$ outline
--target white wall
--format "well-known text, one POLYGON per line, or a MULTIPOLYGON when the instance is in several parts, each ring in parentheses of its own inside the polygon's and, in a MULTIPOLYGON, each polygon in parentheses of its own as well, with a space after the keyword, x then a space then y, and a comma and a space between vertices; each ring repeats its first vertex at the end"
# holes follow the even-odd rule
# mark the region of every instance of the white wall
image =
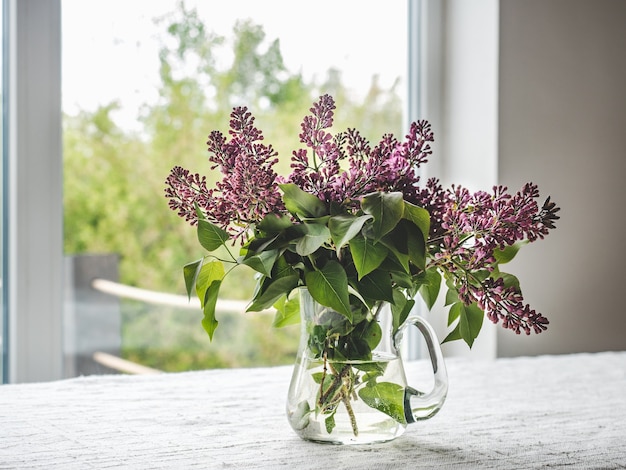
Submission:
MULTIPOLYGON (((435 137, 432 156, 425 168, 425 177, 437 176, 443 185, 460 184, 473 190, 490 188, 497 183, 498 93, 498 0, 448 0, 444 2, 437 0, 427 0, 422 2, 424 10, 422 26, 425 37, 422 64, 423 81, 421 115, 432 124, 435 137)), ((466 356, 472 358, 492 358, 496 356, 496 328, 486 320, 480 335, 470 350, 462 340, 444 344, 442 348, 446 356, 466 356)), ((443 305, 444 296, 442 292, 437 304, 425 316, 434 327, 440 339, 444 338, 450 330, 447 326, 447 309, 443 305)))
POLYGON ((499 356, 626 349, 626 326, 624 272, 626 265, 625 233, 626 173, 626 2, 621 0, 501 0, 500 5, 499 103, 499 180, 511 188, 518 188, 527 180, 535 181, 545 195, 551 194, 562 210, 557 230, 546 239, 526 248, 515 264, 527 300, 551 320, 548 331, 537 336, 519 337, 498 329, 498 352, 499 356))
MULTIPOLYGON (((505 184, 514 192, 529 180, 538 184, 543 196, 550 195, 563 209, 555 231, 545 239, 524 248, 517 260, 502 269, 518 275, 527 302, 550 319, 549 330, 539 335, 519 336, 498 326, 483 331, 471 353, 460 341, 444 347, 447 356, 462 354, 475 358, 626 349, 626 315, 623 311, 626 257, 622 239, 626 229, 624 209, 626 195, 626 0, 421 0, 425 7, 424 102, 421 115, 432 122, 436 141, 427 176, 438 176, 446 186, 454 182, 475 189, 488 189, 493 183, 505 184)), ((445 335, 445 315, 440 306, 428 316, 440 335, 445 335)))

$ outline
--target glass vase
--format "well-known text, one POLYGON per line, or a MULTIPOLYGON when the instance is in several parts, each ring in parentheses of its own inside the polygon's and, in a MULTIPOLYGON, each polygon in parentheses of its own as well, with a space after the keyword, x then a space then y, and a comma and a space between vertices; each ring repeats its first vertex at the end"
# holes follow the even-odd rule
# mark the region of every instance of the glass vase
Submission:
POLYGON ((301 334, 299 349, 287 398, 287 414, 290 425, 301 438, 318 442, 340 444, 361 444, 389 441, 401 435, 410 423, 432 417, 443 405, 447 391, 447 376, 442 354, 435 333, 425 320, 418 317, 409 317, 402 326, 395 325, 391 305, 386 302, 379 302, 356 327, 344 316, 316 302, 305 287, 300 292, 301 334), (416 326, 424 337, 429 351, 434 377, 434 386, 430 392, 424 393, 408 385, 399 351, 399 343, 405 328, 411 325, 416 326))

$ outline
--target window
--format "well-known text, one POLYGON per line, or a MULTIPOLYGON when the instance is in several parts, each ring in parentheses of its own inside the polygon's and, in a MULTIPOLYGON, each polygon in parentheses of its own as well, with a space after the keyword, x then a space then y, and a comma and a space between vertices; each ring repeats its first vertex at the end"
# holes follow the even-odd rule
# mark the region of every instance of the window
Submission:
MULTIPOLYGON (((151 143, 149 136, 142 126, 151 121, 153 126, 168 124, 158 129, 177 130, 180 121, 166 119, 172 117, 173 113, 162 113, 161 121, 156 120, 158 116, 156 111, 162 110, 167 103, 159 100, 158 87, 160 83, 158 79, 158 68, 159 64, 158 45, 168 47, 167 43, 156 42, 157 48, 148 44, 156 30, 151 18, 161 16, 160 28, 168 22, 167 13, 163 8, 172 6, 174 2, 103 2, 102 11, 90 1, 88 8, 86 4, 75 0, 51 1, 38 0, 28 3, 29 12, 37 11, 36 15, 27 15, 22 10, 24 20, 32 29, 34 37, 24 35, 30 39, 25 43, 36 49, 33 43, 37 38, 36 30, 42 37, 48 34, 55 38, 55 29, 45 31, 37 21, 46 18, 50 24, 60 19, 62 2, 63 24, 64 63, 63 67, 64 147, 67 167, 67 150, 81 151, 84 157, 88 158, 91 152, 109 153, 116 145, 123 144, 125 153, 113 162, 118 165, 129 165, 125 169, 142 172, 142 168, 149 168, 152 162, 144 160, 131 160, 130 156, 137 154, 142 147, 146 153, 147 143, 151 143), (76 60, 75 70, 89 71, 111 59, 115 60, 97 71, 97 80, 85 76, 73 81, 67 67, 70 60, 76 60), (77 126, 73 130, 84 130, 82 134, 91 138, 101 146, 95 149, 81 148, 81 142, 71 140, 71 126, 77 126), (87 90, 86 97, 103 96, 103 102, 89 103, 75 101, 71 98, 70 91, 82 88, 87 90), (132 30, 140 30, 140 24, 146 25, 148 37, 130 39, 122 34, 123 22, 132 25, 132 30), (118 95, 119 103, 114 103, 116 95, 105 95, 105 85, 126 85, 128 94, 118 95), (104 53, 96 47, 91 38, 99 36, 114 40, 109 51, 104 53), (85 29, 77 31, 75 36, 69 36, 71 13, 75 7, 74 14, 81 15, 79 22, 85 29), (132 17, 132 7, 135 3, 145 9, 150 5, 150 10, 137 17, 132 17), (87 48, 80 51, 72 58, 71 48, 77 44, 87 45, 87 48), (119 61, 124 49, 131 52, 130 62, 123 63, 119 61), (156 69, 156 79, 140 75, 151 67, 156 69), (102 25, 107 25, 113 28, 112 33, 105 33, 95 30, 102 25), (116 16, 120 23, 115 23, 105 20, 108 16, 116 16), (138 99, 139 91, 150 90, 145 98, 138 99), (124 9, 124 15, 109 15, 120 8, 124 9), (133 67, 139 72, 138 81, 133 81, 133 67), (152 60, 153 66, 146 65, 143 60, 152 60), (87 117, 91 119, 82 122, 76 117, 87 117), (124 121, 129 125, 125 130, 121 126, 124 121), (92 63, 86 60, 93 57, 97 60, 92 63), (114 139, 104 131, 112 131, 114 139)), ((377 5, 378 10, 363 8, 362 2, 341 2, 341 6, 347 5, 349 10, 340 14, 336 13, 340 5, 333 2, 326 10, 320 2, 316 6, 324 14, 317 20, 313 11, 303 14, 296 10, 288 23, 291 28, 292 40, 276 31, 270 22, 262 25, 266 41, 260 43, 262 53, 267 50, 273 40, 279 38, 281 47, 285 47, 283 56, 288 76, 300 77, 303 82, 309 84, 335 86, 335 90, 343 91, 350 96, 360 98, 369 91, 372 84, 369 80, 364 80, 365 85, 360 88, 353 85, 353 81, 363 76, 372 78, 373 71, 389 71, 394 68, 398 71, 380 75, 377 84, 379 91, 393 89, 401 99, 400 103, 406 103, 406 49, 407 45, 406 32, 407 20, 405 3, 385 6, 384 10, 377 5), (319 44, 330 35, 329 30, 344 33, 347 23, 359 25, 366 34, 362 37, 348 36, 353 42, 343 42, 346 38, 338 37, 331 40, 328 45, 321 46, 306 52, 299 51, 288 53, 295 42, 313 39, 319 44), (365 39, 375 37, 377 43, 365 48, 368 53, 365 57, 355 54, 361 51, 365 39), (305 59, 321 59, 329 66, 309 65, 305 59), (388 27, 388 33, 377 36, 374 31, 378 32, 383 26, 388 27), (334 49, 340 49, 342 53, 332 59, 330 52, 334 49), (347 64, 354 67, 355 73, 340 68, 347 64), (301 31, 312 31, 310 37, 303 37, 301 31), (369 14, 372 22, 368 24, 362 15, 369 14), (312 20, 308 26, 297 22, 300 21, 312 20), (399 31, 405 38, 390 35, 399 31), (397 49, 398 53, 397 57, 393 58, 391 52, 397 49), (333 44, 347 44, 342 48, 334 47, 333 44), (334 69, 328 75, 324 74, 328 68, 334 69), (399 82, 393 83, 396 77, 401 77, 399 82), (391 19, 386 15, 395 15, 391 19), (347 85, 342 89, 339 85, 347 85)), ((13 320, 14 326, 12 333, 17 339, 15 349, 11 349, 12 357, 12 369, 21 373, 15 372, 12 380, 46 380, 51 376, 60 377, 57 358, 52 360, 53 368, 48 367, 43 364, 48 356, 57 356, 59 352, 58 343, 76 360, 83 345, 77 340, 88 337, 90 333, 76 335, 80 323, 66 323, 63 332, 58 331, 61 317, 70 318, 76 314, 77 308, 67 308, 72 302, 65 304, 65 310, 52 308, 43 323, 39 323, 40 309, 24 300, 26 296, 26 288, 15 295, 14 299, 21 299, 22 305, 26 304, 26 308, 20 310, 21 321, 13 320), (35 367, 30 365, 39 362, 48 372, 40 375, 35 367), (28 328, 26 318, 31 317, 29 325, 38 324, 38 328, 28 328), (49 338, 45 341, 38 344, 39 338, 49 338)), ((97 329, 92 327, 92 342, 88 347, 88 356, 93 360, 93 352, 106 351, 107 346, 114 344, 110 352, 123 352, 126 327, 121 320, 132 317, 143 318, 135 324, 135 331, 141 332, 146 340, 150 338, 151 333, 146 333, 145 326, 165 329, 169 338, 177 335, 170 324, 160 324, 165 316, 160 313, 146 312, 153 307, 134 298, 125 300, 113 296, 104 288, 97 292, 101 300, 106 298, 105 311, 117 311, 116 302, 133 304, 130 313, 120 311, 119 324, 115 318, 100 315, 100 320, 104 320, 97 329), (107 339, 109 332, 122 331, 121 337, 107 339)), ((43 275, 47 280, 56 277, 36 300, 51 299, 53 308, 61 296, 62 288, 58 273, 62 272, 61 265, 72 266, 65 273, 65 286, 73 285, 72 277, 82 270, 87 275, 77 277, 89 282, 85 285, 81 285, 73 292, 65 292, 64 296, 72 300, 75 307, 89 300, 84 297, 86 290, 93 288, 93 279, 101 277, 89 272, 89 268, 66 259, 64 263, 59 253, 55 254, 55 240, 53 236, 44 248, 51 248, 40 258, 39 262, 21 263, 16 276, 26 276, 30 271, 30 279, 37 278, 37 273, 45 269, 43 275)), ((78 249, 67 250, 67 255, 86 254, 99 260, 114 280, 123 281, 129 272, 122 265, 124 259, 107 247, 102 248, 92 245, 87 248, 87 244, 81 249, 82 240, 78 239, 78 249)), ((135 184, 135 190, 126 193, 98 194, 101 188, 91 186, 91 197, 83 198, 83 204, 97 204, 97 196, 103 196, 118 212, 117 219, 126 222, 124 204, 115 205, 126 197, 135 198, 140 191, 139 185, 135 184)), ((141 243, 137 249, 144 249, 158 238, 160 228, 164 226, 157 223, 147 223, 142 227, 134 227, 131 234, 121 238, 122 242, 126 240, 128 245, 132 245, 133 239, 141 233, 141 243)), ((208 32, 213 32, 212 27, 219 28, 232 27, 235 16, 231 13, 230 23, 226 19, 212 22, 208 18, 216 18, 216 11, 208 11, 208 2, 197 2, 198 16, 208 32)), ((139 275, 143 282, 119 282, 150 291, 166 291, 152 280, 156 275, 144 269, 139 275)), ((242 2, 232 2, 227 6, 239 11, 244 11, 252 17, 252 26, 263 17, 263 11, 251 13, 258 2, 252 2, 244 8, 242 2)), ((60 51, 55 49, 61 42, 47 40, 45 48, 38 47, 47 52, 46 56, 56 61, 61 56, 60 51)), ((63 194, 57 187, 38 200, 54 205, 59 202, 54 198, 63 194)), ((198 171, 205 171, 202 144, 204 135, 199 141, 196 137, 186 143, 190 145, 200 142, 200 151, 196 159, 200 167, 198 171)), ((179 325, 181 330, 193 330, 202 332, 198 325, 198 317, 193 313, 186 312, 187 318, 192 319, 192 327, 179 325)), ((175 283, 180 283, 180 270, 167 271, 172 283, 167 289, 170 293, 175 290, 175 283)), ((12 240, 19 240, 19 234, 28 233, 28 228, 17 223, 12 240)), ((24 197, 18 193, 20 207, 34 207, 34 201, 24 197)), ((229 63, 227 55, 216 57, 215 67, 219 68, 229 63)), ((155 201, 161 198, 162 182, 154 180, 159 189, 152 191, 152 197, 155 201)), ((189 88, 189 84, 181 83, 177 91, 183 95, 195 91, 189 88)), ((38 152, 32 151, 32 165, 44 155, 49 156, 48 152, 38 152)), ((68 235, 79 237, 68 224, 66 215, 66 226, 65 239, 67 244, 68 235)), ((187 149, 170 149, 175 156, 193 154, 187 149)), ((87 180, 81 176, 69 182, 66 175, 66 193, 68 184, 79 184, 87 180)), ((42 91, 54 94, 55 82, 46 84, 42 91)), ((185 3, 186 12, 192 12, 196 3, 189 1, 185 3)), ((270 107, 266 101, 260 100, 257 105, 259 109, 265 110, 270 107)), ((49 226, 56 237, 55 227, 60 227, 60 220, 57 225, 51 221, 49 226)), ((307 111, 308 107, 302 105, 297 112, 301 116, 307 111)), ((46 66, 56 73, 55 64, 43 61, 46 66)), ((26 249, 18 250, 15 256, 21 260, 26 249)), ((61 213, 55 209, 51 212, 53 217, 61 219, 61 213)), ((95 310, 83 309, 87 316, 96 315, 95 310)), ((207 134, 207 126, 203 125, 199 135, 207 134)), ((55 135, 52 131, 48 138, 55 144, 55 135)), ((61 96, 52 96, 51 107, 61 96)), ((187 250, 187 259, 195 255, 192 250, 187 250)), ((209 349, 208 343, 203 338, 203 349, 209 349)), ((172 249, 176 244, 170 242, 166 245, 172 249)), ((151 261, 159 266, 160 258, 151 261)), ((73 361, 66 357, 66 366, 73 361)), ((15 266, 18 260, 14 259, 10 265, 15 266)), ((95 166, 90 171, 103 170, 95 166)), ((263 7, 273 4, 264 1, 263 7)), ((181 220, 177 220, 176 225, 182 226, 181 220)), ((181 319, 183 314, 172 314, 181 319)), ((282 79, 286 75, 282 73, 277 77, 282 79)), ((405 106, 394 107, 403 111, 405 106)), ((221 124, 211 125, 209 130, 221 124)), ((98 234, 91 239, 99 240, 98 234)), ((153 152, 142 154, 154 156, 153 152)), ((193 62, 183 67, 194 66, 193 62)), ((166 137, 161 132, 155 135, 166 137)), ((294 122, 297 133, 298 122, 294 122)), ((24 67, 23 73, 27 73, 27 67, 24 67)), ((188 39, 193 40, 194 32, 188 39)), ((179 163, 176 157, 172 162, 179 163)), ((172 76, 173 80, 181 76, 172 76)), ((170 45, 170 52, 175 49, 170 45)), ((90 163, 95 164, 95 157, 90 163)), ((102 278, 107 280, 108 274, 102 278)), ((372 140, 379 136, 373 135, 372 140)), ((226 330, 226 324, 221 327, 226 330)), ((74 136, 81 134, 77 131, 74 136)), ((46 173, 45 167, 41 172, 46 173)), ((276 16, 269 14, 269 18, 276 16)), ((198 247, 193 245, 195 251, 198 247)))
MULTIPOLYGON (((64 80, 65 249, 76 292, 66 313, 66 365, 75 357, 75 373, 89 373, 90 355, 103 352, 158 369, 185 370, 192 368, 267 365, 293 362, 298 339, 298 329, 272 330, 269 315, 242 314, 255 286, 251 271, 227 277, 221 292, 225 305, 235 305, 235 312, 220 312, 220 327, 211 345, 199 325, 199 311, 154 304, 155 292, 184 293, 180 266, 200 256, 194 230, 166 209, 162 183, 172 166, 181 165, 203 174, 209 173, 204 142, 212 128, 225 130, 232 105, 249 105, 266 137, 286 158, 298 144, 299 122, 318 95, 329 91, 338 101, 336 129, 354 126, 368 130, 372 141, 388 131, 401 134, 406 81, 406 5, 398 4, 381 9, 364 8, 358 2, 318 2, 315 10, 302 15, 301 7, 284 3, 240 1, 220 6, 197 1, 153 3, 148 11, 138 3, 105 3, 101 7, 74 0, 63 0, 64 80), (95 287, 107 289, 106 293, 91 291, 82 280, 100 277, 95 287), (146 299, 123 294, 129 286, 142 289, 146 299), (285 10, 275 16, 277 6, 285 10), (122 7, 125 15, 115 14, 122 7)), ((283 173, 290 171, 285 159, 283 173)))

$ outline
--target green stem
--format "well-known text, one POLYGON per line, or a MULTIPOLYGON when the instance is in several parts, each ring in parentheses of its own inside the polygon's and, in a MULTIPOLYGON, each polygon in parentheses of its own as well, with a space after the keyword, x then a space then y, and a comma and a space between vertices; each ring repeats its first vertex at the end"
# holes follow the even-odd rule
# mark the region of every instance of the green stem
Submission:
MULTIPOLYGON (((343 379, 350 370, 350 365, 347 364, 346 363, 338 374, 333 368, 334 377, 333 381, 325 392, 323 390, 323 380, 320 386, 320 397, 318 401, 318 405, 322 408, 324 408, 324 406, 329 400, 329 398, 336 396, 336 392, 342 387, 343 383, 343 379)), ((324 365, 325 367, 324 374, 326 373, 326 369, 327 359, 325 355, 324 360, 324 365)))
POLYGON ((313 166, 313 170, 316 172, 320 171, 317 163, 317 159, 315 149, 313 146, 312 152, 313 166))
POLYGON ((350 399, 349 395, 344 395, 342 399, 342 400, 349 416, 354 436, 357 437, 359 433, 355 415, 352 407, 350 403, 350 399))
POLYGON ((466 277, 470 279, 475 283, 481 284, 481 282, 472 272, 468 270, 461 264, 454 260, 454 259, 450 258, 450 262, 463 272, 465 276, 466 277))
POLYGON ((345 364, 339 372, 333 366, 327 362, 327 355, 325 351, 324 356, 324 366, 322 380, 320 386, 320 396, 318 400, 318 405, 323 412, 328 409, 328 405, 334 405, 340 400, 344 405, 348 414, 354 435, 357 436, 359 432, 355 414, 350 402, 353 389, 352 385, 354 378, 350 375, 351 367, 349 364, 345 364), (332 382, 324 393, 323 389, 325 379, 327 375, 327 368, 329 368, 334 377, 332 382))

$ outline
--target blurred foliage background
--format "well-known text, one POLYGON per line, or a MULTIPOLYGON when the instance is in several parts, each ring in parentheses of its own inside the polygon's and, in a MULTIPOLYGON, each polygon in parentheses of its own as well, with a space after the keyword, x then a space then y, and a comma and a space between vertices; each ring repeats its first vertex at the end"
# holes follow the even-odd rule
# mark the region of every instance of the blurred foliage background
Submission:
MULTIPOLYGON (((366 97, 359 100, 342 84, 341 70, 329 69, 322 82, 307 81, 302 75, 288 71, 283 63, 279 39, 267 38, 262 27, 249 20, 237 22, 228 41, 207 29, 193 9, 189 9, 181 2, 172 14, 159 20, 163 30, 159 55, 160 90, 158 103, 144 106, 137 119, 141 130, 125 130, 116 125, 113 115, 121 103, 112 102, 93 111, 64 116, 64 248, 67 255, 103 253, 119 254, 120 283, 152 290, 180 294, 185 293, 181 266, 203 256, 194 229, 167 207, 163 183, 173 165, 178 165, 207 176, 210 184, 222 178, 218 170, 210 171, 205 144, 209 132, 216 129, 226 133, 232 106, 246 105, 256 118, 256 125, 280 154, 279 173, 289 174, 289 156, 299 146, 300 123, 312 104, 321 94, 330 93, 336 100, 335 131, 356 127, 374 143, 389 131, 400 138, 403 127, 403 105, 398 93, 400 78, 390 89, 382 89, 374 75, 366 97), (226 66, 218 57, 232 57, 226 66)), ((211 344, 200 324, 201 312, 145 305, 135 301, 123 300, 123 357, 170 372, 217 367, 242 367, 293 363, 299 335, 298 325, 274 330, 271 315, 247 314, 221 316, 216 338, 211 344)), ((254 287, 252 272, 239 269, 226 279, 221 294, 224 298, 246 300, 251 297, 254 287)))

